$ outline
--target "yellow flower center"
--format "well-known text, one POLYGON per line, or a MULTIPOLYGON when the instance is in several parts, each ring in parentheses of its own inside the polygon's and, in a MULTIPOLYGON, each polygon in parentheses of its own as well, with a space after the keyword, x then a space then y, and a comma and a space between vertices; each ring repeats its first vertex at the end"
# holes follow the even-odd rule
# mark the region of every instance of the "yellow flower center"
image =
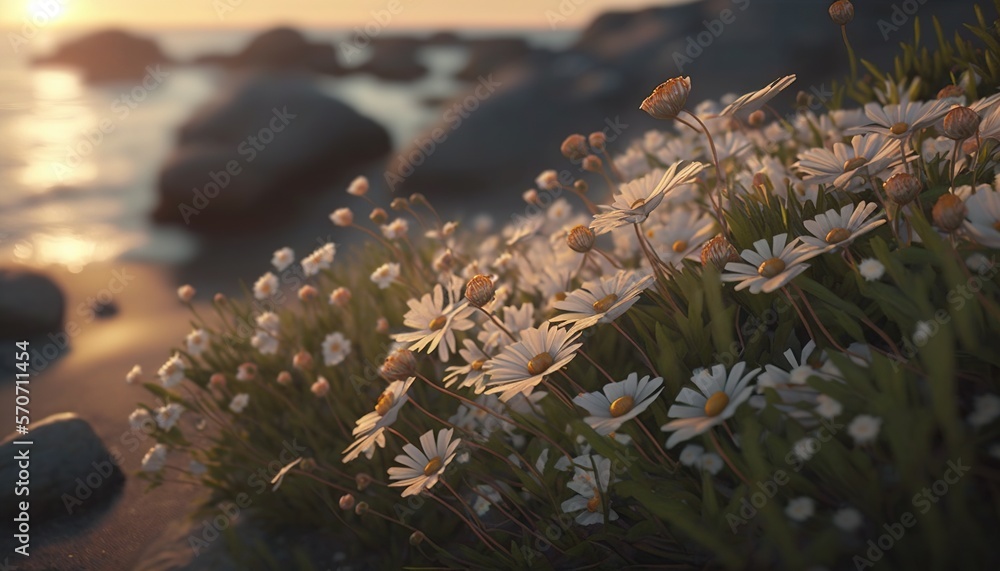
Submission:
POLYGON ((476 360, 469 365, 472 370, 479 371, 481 370, 486 361, 485 359, 478 359, 476 360))
POLYGON ((868 158, 861 156, 863 157, 857 157, 847 160, 844 164, 843 169, 845 172, 855 170, 863 166, 868 162, 868 158))
POLYGON ((773 278, 785 270, 786 266, 785 262, 779 258, 771 258, 764 261, 758 268, 759 275, 766 278, 773 278))
POLYGON ((687 241, 681 240, 677 240, 672 244, 671 249, 676 253, 680 253, 687 249, 688 245, 687 241))
POLYGON ((434 474, 439 471, 443 467, 443 463, 440 457, 435 457, 430 459, 423 469, 423 474, 428 477, 434 474))
POLYGON ((554 362, 553 357, 547 352, 542 352, 532 358, 528 361, 527 368, 528 372, 533 375, 539 375, 546 371, 554 362))
POLYGON ((706 402, 704 409, 706 416, 711 417, 715 417, 722 413, 728 405, 730 400, 728 394, 723 391, 719 391, 712 395, 706 402))
POLYGON ((891 126, 890 131, 893 134, 898 136, 903 134, 908 131, 910 127, 907 123, 903 122, 898 122, 891 126))
POLYGON ((845 240, 850 237, 850 232, 844 228, 837 227, 830 230, 826 236, 825 241, 830 244, 836 244, 841 242, 845 240))
POLYGON ((595 513, 600 509, 601 505, 601 500, 599 494, 595 491, 594 497, 587 501, 587 508, 588 512, 595 513))
POLYGON ((634 403, 633 397, 627 395, 618 398, 611 403, 609 410, 612 417, 619 417, 627 413, 632 410, 634 403))
POLYGON ((630 207, 631 209, 635 209, 641 207, 646 203, 646 199, 642 198, 641 198, 632 203, 630 207))
POLYGON ((445 325, 447 321, 446 317, 442 315, 435 318, 429 323, 429 329, 432 331, 436 331, 441 329, 445 325))
POLYGON ((563 301, 567 298, 567 294, 564 292, 559 292, 554 295, 554 299, 557 301, 563 301))
POLYGON ((390 391, 386 391, 381 394, 376 403, 375 407, 375 411, 378 415, 383 416, 389 411, 394 403, 395 399, 394 395, 390 391))
POLYGON ((612 293, 594 302, 592 306, 595 312, 602 313, 610 309, 619 298, 618 294, 612 293))

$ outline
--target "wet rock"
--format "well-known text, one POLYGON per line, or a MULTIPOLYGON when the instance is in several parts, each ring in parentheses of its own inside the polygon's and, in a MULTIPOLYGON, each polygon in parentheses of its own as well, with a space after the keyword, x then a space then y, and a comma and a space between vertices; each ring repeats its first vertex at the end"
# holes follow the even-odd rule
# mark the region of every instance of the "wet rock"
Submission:
POLYGON ((88 35, 62 45, 51 55, 36 59, 35 64, 71 66, 81 70, 85 81, 92 83, 118 81, 140 80, 148 75, 160 65, 168 64, 172 62, 160 49, 155 41, 116 30, 107 30, 88 35))
POLYGON ((469 55, 468 61, 464 68, 457 73, 456 78, 473 82, 485 74, 496 71, 501 67, 516 61, 528 54, 531 50, 527 42, 520 38, 491 38, 468 43, 469 55))
POLYGON ((15 495, 15 482, 22 467, 19 463, 28 462, 30 477, 30 515, 32 523, 59 515, 72 515, 98 507, 114 495, 121 487, 124 477, 117 463, 89 424, 71 412, 51 416, 28 425, 29 433, 25 435, 11 434, 0 445, 0 500, 9 507, 26 498, 15 495), (14 444, 25 439, 33 442, 30 446, 14 444), (28 460, 22 459, 26 451, 28 460))
POLYGON ((356 170, 361 164, 384 155, 390 148, 389 135, 383 127, 322 92, 308 78, 286 75, 266 75, 238 84, 201 109, 180 129, 178 146, 161 170, 159 180, 160 201, 153 218, 164 222, 179 222, 201 231, 253 230, 256 222, 274 223, 304 193, 319 189, 338 176, 356 170))
POLYGON ((354 71, 369 73, 381 79, 392 81, 413 81, 426 75, 428 71, 427 67, 418 60, 418 52, 424 45, 423 41, 413 38, 396 37, 398 38, 378 38, 372 45, 372 51, 370 59, 363 64, 354 69, 354 71))
POLYGON ((251 68, 282 71, 295 70, 304 70, 335 75, 343 74, 344 70, 338 61, 332 45, 324 43, 311 42, 298 31, 288 27, 280 27, 265 32, 256 37, 240 52, 234 55, 208 55, 197 58, 194 63, 213 64, 236 68, 251 68))
POLYGON ((47 276, 33 271, 13 269, 0 269, 0 339, 9 340, 21 340, 44 334, 57 332, 62 329, 65 306, 64 296, 60 288, 47 276))

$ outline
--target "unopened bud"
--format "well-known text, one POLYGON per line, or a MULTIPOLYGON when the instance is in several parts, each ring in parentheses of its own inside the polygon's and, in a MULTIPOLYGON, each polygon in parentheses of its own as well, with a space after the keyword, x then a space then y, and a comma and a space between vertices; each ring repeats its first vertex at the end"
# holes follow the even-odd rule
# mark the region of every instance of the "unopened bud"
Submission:
POLYGON ((747 121, 750 127, 757 128, 763 125, 766 116, 763 110, 756 110, 750 114, 747 121))
POLYGON ((568 232, 567 237, 567 244, 572 250, 580 253, 584 253, 588 252, 593 248, 596 238, 594 233, 591 229, 584 225, 577 225, 568 232))
POLYGON ((412 376, 416 369, 417 364, 416 359, 411 351, 400 348, 389 354, 379 369, 380 376, 389 381, 404 380, 412 376))
POLYGON ((386 211, 380 207, 376 207, 370 212, 369 218, 373 223, 378 224, 384 224, 388 220, 388 216, 386 211))
POLYGON ((884 189, 889 199, 895 203, 901 206, 908 204, 914 200, 918 196, 922 189, 922 184, 919 178, 906 172, 901 172, 893 175, 886 180, 884 184, 884 189))
POLYGON ((177 293, 179 299, 183 302, 188 303, 192 300, 196 293, 196 289, 192 286, 188 284, 185 284, 178 288, 177 293))
POLYGON ((423 205, 428 204, 426 197, 420 193, 412 193, 409 198, 410 203, 414 204, 423 205))
POLYGON ((298 297, 302 302, 311 301, 318 297, 318 293, 317 289, 313 286, 308 284, 301 287, 298 291, 298 297))
POLYGON ((224 374, 218 372, 211 375, 209 382, 210 386, 216 388, 224 388, 226 385, 226 378, 224 374))
POLYGON ((589 190, 589 186, 586 181, 582 180, 577 180, 573 183, 573 187, 575 191, 581 194, 585 194, 589 190))
POLYGON ((691 88, 690 77, 677 77, 669 80, 657 86, 651 94, 640 104, 640 109, 655 118, 664 120, 676 118, 686 104, 691 88))
POLYGON ((310 390, 315 396, 320 398, 325 397, 329 393, 330 389, 330 385, 328 380, 325 377, 321 376, 311 385, 310 390))
POLYGON ((406 209, 408 206, 408 202, 405 198, 401 197, 396 197, 398 198, 394 198, 390 204, 390 208, 396 211, 400 211, 406 209))
POLYGON ((371 484, 373 480, 371 476, 366 473, 362 472, 363 473, 358 473, 355 477, 356 484, 358 491, 363 491, 368 488, 371 484))
POLYGON ((562 143, 560 148, 561 152, 564 156, 572 161, 582 160, 588 154, 587 141, 583 135, 577 134, 571 134, 562 143))
POLYGON ((703 265, 707 265, 711 264, 720 270, 724 269, 726 265, 731 262, 738 262, 740 258, 736 250, 730 242, 723 235, 719 235, 714 237, 705 243, 700 254, 700 258, 703 265))
POLYGON ((603 152, 606 150, 607 138, 605 134, 601 131, 597 131, 591 133, 588 137, 588 142, 593 149, 598 152, 603 152))
POLYGON ((287 371, 281 371, 277 376, 277 383, 285 386, 289 385, 293 382, 293 378, 291 374, 287 371))
POLYGON ((425 534, 417 529, 411 534, 409 538, 409 542, 411 546, 417 546, 421 544, 426 538, 425 534))
POLYGON ((355 498, 352 494, 345 494, 340 497, 339 502, 339 507, 343 510, 348 511, 354 508, 356 503, 355 498))
POLYGON ((838 0, 829 6, 829 16, 835 24, 843 26, 849 24, 854 18, 854 8, 852 4, 849 0, 838 0))
POLYGON ((466 287, 465 297, 473 305, 481 308, 490 302, 495 297, 495 290, 493 282, 491 278, 485 275, 479 274, 471 278, 466 287))
POLYGON ((595 155, 588 155, 583 159, 582 168, 587 171, 598 173, 602 171, 603 163, 600 158, 595 155))
POLYGON ((981 119, 977 113, 968 107, 958 106, 950 110, 945 116, 943 122, 943 133, 949 138, 957 141, 964 140, 975 135, 977 133, 981 119))
POLYGON ((366 515, 369 510, 369 506, 367 502, 362 501, 358 503, 355 507, 355 513, 360 516, 366 515))
POLYGON ((216 293, 213 298, 214 303, 219 305, 224 304, 227 300, 227 296, 226 298, 225 294, 220 293, 216 293))
POLYGON ((949 233, 953 232, 962 226, 967 212, 966 206, 962 199, 955 195, 949 192, 941 196, 935 204, 932 210, 932 219, 935 225, 940 229, 949 233))
POLYGON ((958 98, 964 96, 965 92, 963 88, 955 84, 946 86, 939 91, 937 95, 937 99, 958 98))
POLYGON ((369 191, 369 182, 367 178, 363 176, 358 176, 352 181, 348 187, 347 192, 352 195, 357 196, 363 196, 369 191))
POLYGON ((331 305, 335 305, 339 307, 346 307, 350 302, 352 298, 352 295, 350 290, 344 287, 337 287, 330 295, 329 301, 331 305))
POLYGON ((379 317, 376 321, 375 331, 379 334, 387 334, 389 331, 389 324, 388 320, 384 317, 379 317))
POLYGON ((313 356, 308 352, 303 350, 295 354, 293 358, 293 367, 300 370, 306 371, 311 369, 313 365, 313 356))
POLYGON ((535 205, 539 203, 539 196, 537 190, 533 189, 528 189, 521 195, 524 201, 529 204, 535 205))

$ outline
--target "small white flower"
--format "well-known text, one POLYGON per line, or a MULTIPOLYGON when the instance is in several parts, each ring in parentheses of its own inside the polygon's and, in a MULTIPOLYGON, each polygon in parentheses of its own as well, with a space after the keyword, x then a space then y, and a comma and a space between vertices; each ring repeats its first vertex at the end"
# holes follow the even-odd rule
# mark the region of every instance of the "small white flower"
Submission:
POLYGON ((351 351, 351 341, 339 332, 334 332, 327 335, 324 339, 322 345, 322 349, 324 357, 324 361, 327 366, 333 366, 341 363, 351 351))
POLYGON ((405 487, 401 497, 416 495, 434 486, 456 454, 456 450, 461 442, 460 438, 452 441, 453 429, 440 430, 436 439, 432 430, 419 437, 422 450, 411 444, 405 444, 403 448, 404 454, 396 456, 395 461, 404 467, 389 467, 388 473, 391 480, 396 480, 388 485, 392 487, 405 487))
POLYGON ((859 445, 871 443, 876 439, 880 431, 882 419, 869 415, 862 414, 855 417, 848 426, 848 434, 854 439, 855 443, 859 445))
POLYGON ((682 465, 692 467, 699 464, 701 458, 705 452, 702 446, 694 444, 687 444, 681 452, 678 459, 682 465))
POLYGON ((819 450, 819 442, 814 438, 808 436, 797 441, 793 445, 793 452, 797 458, 803 461, 808 461, 819 450))
POLYGON ((885 267, 879 260, 872 258, 866 258, 859 263, 858 268, 860 275, 867 281, 871 282, 881 279, 885 271, 885 267))
POLYGON ((382 233, 388 240, 395 240, 405 238, 409 230, 408 222, 402 218, 397 218, 388 224, 380 226, 382 233))
POLYGON ((181 383, 184 379, 184 375, 185 365, 178 354, 174 354, 158 371, 161 382, 165 388, 171 388, 181 383))
POLYGON ((381 289, 386 289, 399 277, 400 271, 400 265, 397 263, 386 263, 379 267, 371 274, 370 279, 381 289))
POLYGON ((201 355, 208 346, 208 334, 202 329, 196 329, 187 335, 186 340, 187 352, 193 357, 197 357, 201 355))
POLYGON ((352 294, 350 290, 344 287, 338 287, 330 294, 329 301, 330 304, 340 307, 346 307, 352 298, 352 294))
POLYGON ((490 506, 501 502, 503 497, 492 487, 488 485, 478 485, 476 488, 477 492, 473 507, 478 516, 482 516, 489 511, 490 506))
POLYGON ((157 472, 162 469, 166 462, 168 450, 164 444, 157 444, 148 451, 142 460, 141 469, 146 472, 157 472))
POLYGON ((276 270, 280 272, 284 270, 294 262, 295 258, 294 251, 288 247, 284 247, 274 252, 271 261, 276 270))
POLYGON ((324 376, 319 376, 317 380, 310 386, 310 390, 316 397, 323 398, 329 393, 330 389, 330 385, 328 380, 324 376))
POLYGON ((832 252, 848 246, 858 237, 873 230, 884 223, 881 213, 874 218, 869 219, 872 213, 878 208, 878 204, 861 201, 858 205, 848 204, 842 207, 839 212, 834 208, 816 216, 813 220, 805 220, 803 224, 812 236, 805 236, 801 238, 802 242, 819 249, 824 252, 832 252))
POLYGON ((843 409, 842 405, 836 400, 824 394, 821 394, 816 397, 816 401, 818 404, 815 410, 817 414, 826 419, 832 420, 837 416, 842 413, 843 409))
POLYGON ((335 226, 343 227, 352 226, 354 219, 354 215, 350 208, 338 208, 330 215, 330 219, 335 226))
POLYGON ((548 375, 553 374, 574 359, 582 343, 575 343, 580 335, 554 326, 547 321, 536 328, 528 328, 517 334, 519 341, 506 346, 500 353, 485 365, 490 380, 487 384, 487 394, 500 393, 500 400, 506 402, 518 394, 530 395, 533 390, 548 375))
POLYGON ((329 269, 333 262, 336 252, 336 245, 328 242, 304 258, 301 263, 303 271, 306 277, 315 276, 319 271, 329 269))
POLYGON ((188 284, 186 284, 179 287, 177 291, 178 298, 185 303, 190 303, 196 293, 196 289, 188 284))
POLYGON ((278 340, 268 332, 263 330, 258 330, 251 339, 251 345, 264 355, 269 355, 277 353, 279 345, 278 340))
POLYGON ((663 379, 659 377, 650 380, 650 376, 645 376, 640 379, 637 373, 631 373, 625 380, 606 384, 601 391, 581 394, 572 399, 575 404, 585 409, 591 414, 583 420, 599 434, 605 436, 616 431, 626 422, 642 413, 659 396, 663 379))
POLYGON ((280 319, 274 312, 267 311, 257 316, 255 320, 258 327, 272 335, 277 335, 280 329, 280 319))
POLYGON ((930 339, 934 331, 932 326, 929 322, 923 321, 919 321, 916 325, 912 339, 915 344, 919 346, 925 345, 930 339))
POLYGON ((172 403, 157 409, 156 420, 158 426, 164 430, 169 430, 176 424, 184 410, 183 406, 176 403, 172 403))
POLYGON ((258 279, 253 286, 254 297, 259 300, 267 299, 276 294, 279 286, 277 277, 272 272, 267 272, 258 279))
POLYGON ((699 468, 704 471, 707 471, 714 476, 720 472, 724 465, 722 458, 718 454, 712 453, 705 453, 700 458, 698 464, 699 468))
POLYGON ((132 431, 143 430, 147 423, 154 422, 153 416, 146 409, 140 408, 134 411, 129 415, 128 420, 132 431))
MULTIPOLYGON (((580 512, 576 519, 577 523, 581 525, 590 525, 605 522, 604 503, 611 503, 606 494, 612 478, 610 460, 599 456, 584 455, 574 459, 573 466, 575 472, 573 478, 566 486, 577 495, 561 503, 561 507, 564 513, 573 513, 580 512)), ((615 521, 620 516, 612 509, 608 509, 608 521, 615 521)))
POLYGON ((863 516, 858 510, 849 507, 838 510, 833 517, 833 522, 835 526, 842 530, 850 533, 856 531, 863 523, 863 516))
POLYGON ((232 412, 239 414, 245 409, 249 402, 249 394, 245 393, 239 393, 233 397, 228 407, 232 412))
POLYGON ((760 371, 759 367, 744 374, 746 367, 746 362, 737 362, 727 374, 724 364, 716 364, 710 370, 702 369, 696 370, 691 378, 698 390, 686 387, 681 389, 674 404, 668 411, 668 416, 675 419, 660 428, 666 432, 673 432, 666 444, 669 449, 679 443, 701 434, 720 424, 734 415, 738 407, 749 399, 754 389, 751 383, 760 371))
POLYGON ((539 174, 535 182, 539 189, 546 190, 552 190, 559 187, 559 182, 558 173, 554 170, 547 170, 539 174))
POLYGON ((786 285, 810 266, 802 263, 818 254, 818 250, 805 244, 800 244, 798 237, 788 242, 788 235, 783 233, 773 237, 771 241, 762 239, 754 242, 754 249, 745 249, 740 255, 748 263, 736 262, 729 262, 725 268, 728 273, 723 273, 721 279, 725 282, 739 282, 735 287, 736 292, 748 288, 751 293, 770 293, 786 285))
POLYGON ((140 381, 143 373, 141 367, 138 365, 134 365, 132 369, 128 372, 126 376, 126 380, 127 384, 134 384, 140 381))
POLYGON ((368 179, 363 176, 358 176, 350 183, 347 189, 347 193, 356 196, 364 196, 368 192, 370 187, 368 179))
POLYGON ((410 399, 407 393, 414 380, 413 376, 404 381, 400 380, 391 382, 379 397, 372 412, 366 414, 356 421, 356 425, 352 432, 356 440, 343 451, 345 455, 342 461, 346 463, 353 461, 363 452, 370 458, 376 447, 385 447, 385 430, 394 423, 402 406, 410 399))
POLYGON ((585 283, 577 290, 569 294, 565 299, 554 304, 555 308, 564 312, 551 317, 552 322, 565 322, 571 325, 571 331, 579 331, 600 323, 612 322, 630 309, 638 300, 642 292, 653 284, 654 275, 622 270, 612 276, 591 281, 585 283))
POLYGON ((800 497, 791 500, 785 510, 786 516, 793 521, 802 522, 814 515, 815 511, 815 503, 810 497, 800 497))
POLYGON ((974 409, 967 419, 969 423, 976 427, 981 427, 990 424, 1000 416, 1000 397, 993 394, 987 394, 976 397, 974 404, 974 409))
POLYGON ((404 316, 404 325, 413 330, 393 336, 396 341, 410 343, 408 347, 412 352, 425 351, 430 354, 436 350, 442 362, 447 362, 456 349, 455 331, 465 331, 471 329, 475 324, 469 317, 474 310, 467 301, 455 302, 451 292, 446 293, 442 284, 436 284, 432 292, 423 295, 419 300, 410 298, 407 302, 409 309, 404 316))

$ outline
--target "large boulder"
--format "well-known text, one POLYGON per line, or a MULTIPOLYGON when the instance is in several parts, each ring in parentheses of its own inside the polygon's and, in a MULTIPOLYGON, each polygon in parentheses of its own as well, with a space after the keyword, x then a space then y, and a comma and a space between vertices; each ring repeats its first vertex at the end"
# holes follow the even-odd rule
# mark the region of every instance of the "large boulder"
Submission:
POLYGON ((92 509, 104 503, 121 488, 124 477, 115 459, 88 423, 70 412, 51 416, 28 425, 29 434, 11 434, 0 445, 0 501, 12 509, 25 499, 30 502, 30 522, 34 523, 58 515, 71 515, 92 509), (17 491, 22 486, 15 483, 23 480, 21 470, 27 470, 29 496, 20 495, 17 491), (30 445, 16 443, 30 440, 30 445))
POLYGON ((64 295, 59 287, 47 276, 30 270, 0 269, 0 340, 21 340, 44 334, 57 332, 62 329, 65 307, 64 295))
POLYGON ((520 59, 532 51, 526 41, 521 38, 490 38, 466 42, 469 55, 466 65, 455 75, 458 79, 473 81, 486 74, 497 71, 501 67, 516 61, 520 59))
POLYGON ((428 68, 416 58, 420 50, 424 45, 423 41, 415 38, 401 37, 376 38, 372 43, 370 58, 364 63, 351 70, 371 74, 383 80, 396 81, 412 81, 427 75, 428 68))
POLYGON ((79 68, 85 81, 92 83, 112 81, 134 81, 156 73, 157 66, 171 63, 171 59, 165 55, 154 41, 117 30, 107 30, 88 35, 61 45, 53 54, 35 59, 35 64, 69 66, 79 68))
POLYGON ((197 230, 228 231, 234 229, 252 230, 253 224, 273 222, 302 192, 320 189, 336 177, 357 169, 360 164, 383 156, 390 148, 390 136, 381 126, 321 92, 313 82, 304 77, 284 75, 257 76, 236 85, 202 108, 180 128, 177 147, 161 170, 159 180, 160 199, 153 218, 159 221, 184 223, 197 230))
POLYGON ((302 70, 338 75, 344 72, 338 61, 332 45, 325 43, 311 42, 298 31, 288 27, 279 27, 264 32, 256 37, 239 53, 232 55, 209 55, 196 58, 195 63, 214 64, 237 68, 252 68, 277 71, 302 70))

